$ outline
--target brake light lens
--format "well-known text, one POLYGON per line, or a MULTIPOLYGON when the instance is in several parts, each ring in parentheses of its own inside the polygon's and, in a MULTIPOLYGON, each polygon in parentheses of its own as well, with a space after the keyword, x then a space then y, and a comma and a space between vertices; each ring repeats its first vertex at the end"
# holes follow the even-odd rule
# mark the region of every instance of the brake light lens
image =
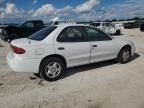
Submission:
POLYGON ((24 54, 25 52, 26 51, 22 48, 11 45, 11 48, 14 53, 19 54, 24 54))

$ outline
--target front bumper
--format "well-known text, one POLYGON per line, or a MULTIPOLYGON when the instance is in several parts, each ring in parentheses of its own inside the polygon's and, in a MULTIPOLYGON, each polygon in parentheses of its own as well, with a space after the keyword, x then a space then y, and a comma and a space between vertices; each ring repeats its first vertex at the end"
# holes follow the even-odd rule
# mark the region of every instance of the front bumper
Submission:
POLYGON ((7 60, 8 64, 13 71, 18 72, 27 72, 38 73, 39 69, 40 61, 42 60, 38 59, 24 59, 16 57, 13 56, 12 52, 7 55, 7 60))

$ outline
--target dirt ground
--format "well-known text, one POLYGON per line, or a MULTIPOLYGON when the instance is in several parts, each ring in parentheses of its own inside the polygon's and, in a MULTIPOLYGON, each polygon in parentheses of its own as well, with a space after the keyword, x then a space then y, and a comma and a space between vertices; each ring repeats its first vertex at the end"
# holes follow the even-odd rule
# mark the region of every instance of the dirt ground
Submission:
POLYGON ((120 64, 113 61, 109 61, 88 65, 78 67, 69 69, 61 79, 55 82, 47 82, 42 80, 31 73, 15 73, 11 71, 7 64, 6 59, 6 55, 10 49, 7 43, 5 43, 0 40, 0 44, 4 46, 0 46, 0 108, 144 108, 144 34, 137 29, 133 29, 131 30, 123 30, 123 34, 122 37, 131 40, 135 43, 137 49, 135 55, 130 63, 126 64, 120 64))

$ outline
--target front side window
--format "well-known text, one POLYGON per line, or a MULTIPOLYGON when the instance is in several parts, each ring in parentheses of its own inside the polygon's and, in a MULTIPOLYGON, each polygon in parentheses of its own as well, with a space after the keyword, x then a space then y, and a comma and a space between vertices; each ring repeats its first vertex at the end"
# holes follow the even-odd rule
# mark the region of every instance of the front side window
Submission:
POLYGON ((113 39, 108 36, 108 35, 101 31, 95 28, 88 27, 84 27, 85 30, 88 36, 89 41, 106 41, 111 40, 113 39))
POLYGON ((65 28, 60 34, 57 39, 58 42, 81 42, 85 41, 84 35, 83 34, 80 28, 81 27, 67 27, 69 28, 65 28))
POLYGON ((35 22, 35 25, 33 26, 37 27, 41 27, 43 25, 42 22, 35 22))

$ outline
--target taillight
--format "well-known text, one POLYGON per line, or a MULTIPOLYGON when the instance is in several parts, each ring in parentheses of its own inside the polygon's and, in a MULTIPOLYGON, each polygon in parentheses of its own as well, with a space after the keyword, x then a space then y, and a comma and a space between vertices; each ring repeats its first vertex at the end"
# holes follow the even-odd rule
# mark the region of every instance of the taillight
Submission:
POLYGON ((14 53, 19 54, 24 54, 25 52, 26 51, 22 48, 21 48, 11 45, 11 48, 14 53))

